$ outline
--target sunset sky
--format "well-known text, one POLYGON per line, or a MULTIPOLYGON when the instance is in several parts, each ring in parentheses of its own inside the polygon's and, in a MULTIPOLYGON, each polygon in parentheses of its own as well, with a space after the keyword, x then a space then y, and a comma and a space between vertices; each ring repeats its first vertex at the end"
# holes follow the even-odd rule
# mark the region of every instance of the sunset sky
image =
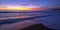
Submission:
POLYGON ((56 8, 54 7, 59 8, 60 8, 60 0, 0 0, 0 10, 5 10, 3 9, 8 10, 33 10, 31 9, 36 10, 34 9, 38 10, 47 8, 56 8), (39 8, 40 8, 41 9, 39 9, 39 8))

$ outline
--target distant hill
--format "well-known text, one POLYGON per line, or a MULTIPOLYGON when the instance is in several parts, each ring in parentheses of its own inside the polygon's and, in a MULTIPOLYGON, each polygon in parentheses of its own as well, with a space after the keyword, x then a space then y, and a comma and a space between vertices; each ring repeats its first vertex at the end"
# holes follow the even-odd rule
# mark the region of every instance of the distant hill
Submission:
POLYGON ((53 10, 60 10, 60 8, 52 8, 54 9, 50 9, 53 10))

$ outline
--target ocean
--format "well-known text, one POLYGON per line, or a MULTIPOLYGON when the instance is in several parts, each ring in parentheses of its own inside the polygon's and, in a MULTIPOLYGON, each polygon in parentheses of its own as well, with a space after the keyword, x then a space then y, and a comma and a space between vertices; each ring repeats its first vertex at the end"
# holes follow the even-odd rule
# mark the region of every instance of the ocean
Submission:
POLYGON ((20 28, 20 29, 34 24, 38 24, 42 23, 44 25, 49 28, 56 29, 60 29, 60 10, 51 10, 47 11, 38 11, 26 12, 21 12, 23 13, 20 12, 16 13, 18 12, 14 12, 10 13, 12 12, 8 13, 1 13, 0 11, 0 30, 6 30, 4 29, 9 30, 11 30, 16 28, 20 28))

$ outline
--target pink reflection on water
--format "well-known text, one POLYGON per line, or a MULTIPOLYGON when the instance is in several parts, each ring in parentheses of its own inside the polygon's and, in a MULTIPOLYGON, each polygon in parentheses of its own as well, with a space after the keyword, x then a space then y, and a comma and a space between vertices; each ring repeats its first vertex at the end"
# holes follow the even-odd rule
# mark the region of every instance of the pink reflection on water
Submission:
POLYGON ((31 16, 26 15, 22 16, 24 15, 20 16, 13 16, 4 18, 0 18, 0 20, 12 19, 24 18, 26 18, 38 16, 44 16, 40 14, 34 14, 31 16))
POLYGON ((0 20, 12 19, 24 18, 32 17, 34 16, 14 16, 14 17, 2 18, 0 18, 0 20))
POLYGON ((32 16, 17 16, 13 17, 8 17, 11 18, 23 18, 34 17, 32 16))

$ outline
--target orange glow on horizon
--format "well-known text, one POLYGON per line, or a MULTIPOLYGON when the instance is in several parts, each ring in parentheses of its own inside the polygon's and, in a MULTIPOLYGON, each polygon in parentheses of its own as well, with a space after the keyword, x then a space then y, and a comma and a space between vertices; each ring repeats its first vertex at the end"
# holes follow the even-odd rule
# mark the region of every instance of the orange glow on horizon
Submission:
POLYGON ((29 10, 27 11, 32 10, 44 10, 44 8, 29 8, 25 7, 27 8, 15 7, 11 7, 7 8, 0 8, 0 10, 25 10, 23 11, 29 10))

